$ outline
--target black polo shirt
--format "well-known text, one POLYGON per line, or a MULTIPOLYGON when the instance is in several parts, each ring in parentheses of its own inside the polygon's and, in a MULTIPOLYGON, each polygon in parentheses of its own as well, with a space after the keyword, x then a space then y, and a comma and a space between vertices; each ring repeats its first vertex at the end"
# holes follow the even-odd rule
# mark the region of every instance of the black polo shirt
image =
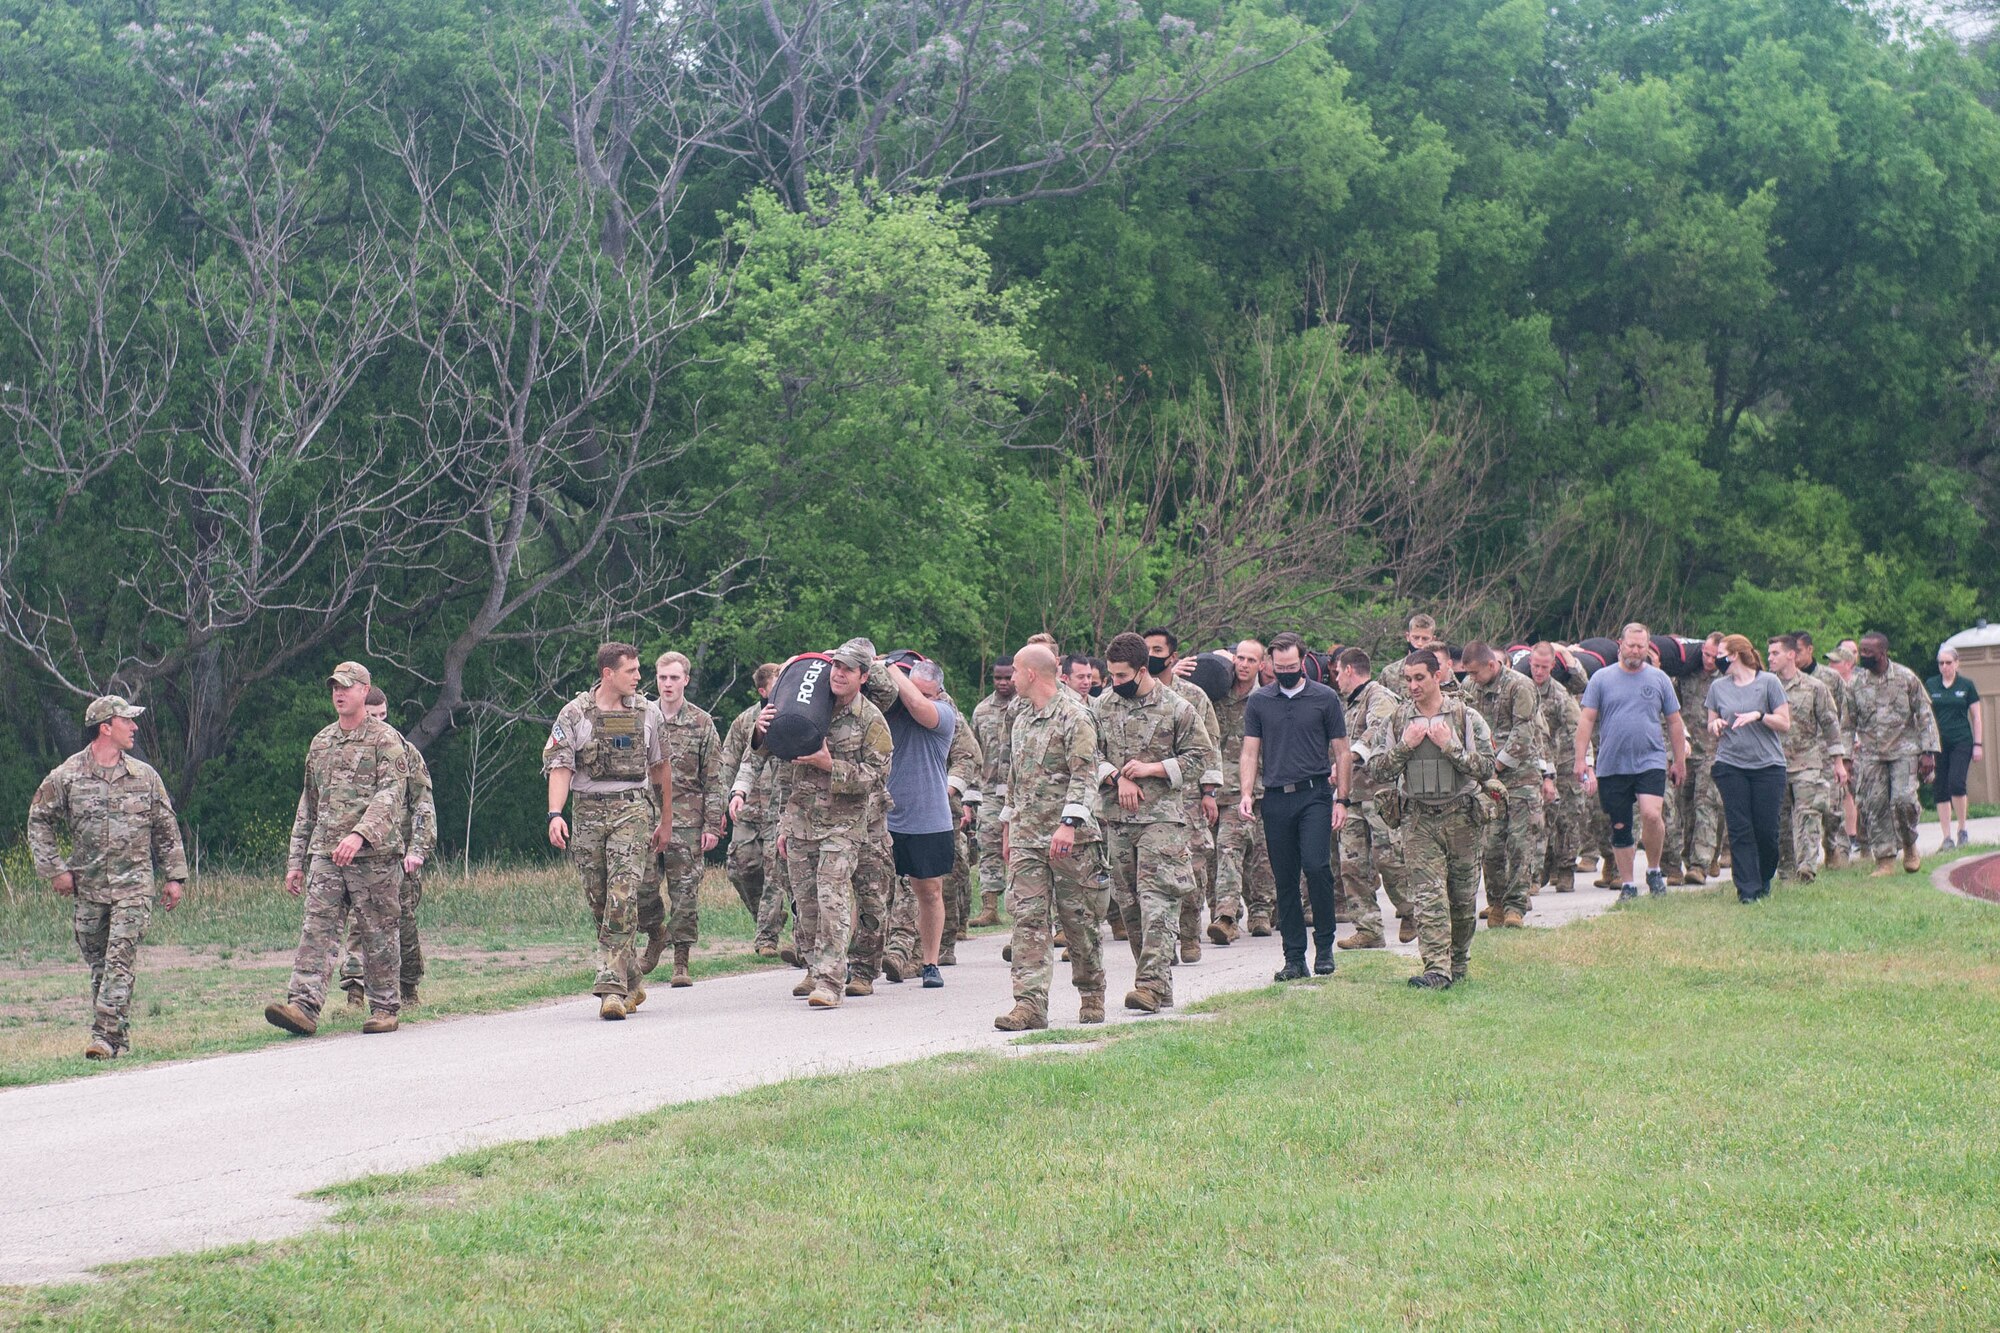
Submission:
POLYGON ((1336 690, 1308 679, 1296 695, 1287 699, 1275 683, 1258 688, 1246 699, 1243 735, 1260 739, 1262 779, 1268 789, 1331 776, 1330 742, 1346 737, 1344 710, 1336 690))

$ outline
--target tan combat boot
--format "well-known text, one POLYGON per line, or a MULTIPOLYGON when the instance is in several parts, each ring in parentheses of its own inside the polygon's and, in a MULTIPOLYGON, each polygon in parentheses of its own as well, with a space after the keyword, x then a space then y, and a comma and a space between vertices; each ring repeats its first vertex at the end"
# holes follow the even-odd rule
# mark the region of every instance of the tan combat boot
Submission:
POLYGON ((108 1060, 116 1057, 117 1052, 108 1040, 101 1036, 94 1035, 83 1051, 84 1058, 91 1060, 108 1060))
POLYGON ((1123 941, 1128 937, 1121 913, 1114 907, 1109 918, 1111 935, 1114 940, 1123 941))
POLYGON ((376 1010, 363 1025, 361 1031, 365 1034, 382 1034, 397 1031, 399 1026, 398 1015, 376 1010))
POLYGON ((841 997, 832 990, 824 986, 813 990, 808 999, 809 1007, 816 1009, 831 1009, 839 1007, 841 1003, 841 997))
POLYGON ((1270 917, 1260 914, 1252 914, 1249 919, 1248 928, 1250 934, 1254 937, 1268 937, 1273 933, 1270 917))
POLYGON ((1382 934, 1372 932, 1357 932, 1337 941, 1337 948, 1345 950, 1350 949, 1363 949, 1386 948, 1386 942, 1382 934))
POLYGON ((1105 1000, 1104 995, 1102 991, 1082 993, 1080 1001, 1079 1021, 1084 1024, 1102 1024, 1105 1020, 1105 1000))
POLYGON ((844 995, 850 997, 864 997, 873 995, 873 987, 871 981, 859 978, 851 977, 844 986, 844 995))
POLYGON ((1228 945, 1238 938, 1238 934, 1233 917, 1225 915, 1212 919, 1206 931, 1209 940, 1218 945, 1228 945))
POLYGON ((1181 941, 1179 947, 1179 954, 1180 962, 1184 964, 1198 963, 1202 956, 1201 943, 1197 939, 1189 938, 1181 941))
POLYGON ((794 968, 799 968, 805 966, 804 957, 794 944, 786 944, 776 952, 781 961, 794 968))
POLYGON ((1509 909, 1504 911, 1501 923, 1505 928, 1524 928, 1525 924, 1524 914, 1518 910, 1509 909))
POLYGON ((1845 868, 1849 863, 1850 859, 1844 836, 1837 840, 1826 860, 1827 867, 1831 869, 1845 868))
POLYGON ((307 1014, 292 1002, 269 1004, 265 1010, 266 1020, 274 1026, 301 1036, 315 1035, 317 1025, 316 1018, 307 1014))
POLYGON ((814 984, 809 976, 796 983, 792 991, 793 997, 806 998, 813 994, 814 984))
POLYGON ((691 945, 677 942, 674 946, 674 962, 669 987, 678 988, 691 986, 692 982, 688 969, 691 945))
POLYGON ((1485 914, 1488 926, 1492 928, 1500 927, 1503 923, 1505 915, 1504 903, 1499 902, 1491 902, 1485 914))
POLYGON ((626 1011, 621 997, 610 995, 600 997, 599 1019, 610 1021, 622 1021, 626 1016, 626 1011))
POLYGON ((628 1015, 638 1009, 646 1001, 647 993, 643 985, 639 985, 629 990, 623 1000, 622 1004, 628 1015))
POLYGON ((1708 878, 1700 868, 1688 868, 1679 878, 1678 883, 1683 886, 1705 886, 1708 878))
POLYGON ((981 892, 982 911, 967 922, 968 928, 976 928, 1000 925, 999 912, 999 903, 1000 895, 996 892, 981 892))
POLYGON ((1048 1026, 1046 1016, 1025 1002, 1017 1002, 1009 1012, 996 1018, 993 1023, 996 1029, 1009 1032, 1044 1029, 1048 1026))
POLYGON ((1157 1013, 1162 1006, 1160 999, 1149 990, 1142 987, 1129 991, 1123 999, 1126 1008, 1145 1013, 1157 1013))
POLYGON ((650 975, 657 967, 670 940, 663 927, 659 932, 648 932, 646 945, 639 960, 639 969, 642 975, 650 975))
POLYGON ((1868 878, 1893 877, 1897 872, 1896 857, 1876 857, 1875 862, 1875 868, 1868 878))
POLYGON ((345 988, 346 1002, 346 1007, 350 1009, 359 1010, 366 1008, 366 1001, 364 989, 351 987, 345 988))
POLYGON ((1398 932, 1399 942, 1406 943, 1414 941, 1417 937, 1417 930, 1414 920, 1408 917, 1399 917, 1398 932))
POLYGON ((1598 869, 1599 858, 1593 855, 1584 854, 1577 857, 1574 863, 1574 870, 1580 872, 1592 872, 1598 869))
POLYGON ((1612 889, 1621 887, 1617 879, 1615 867, 1612 863, 1606 863, 1605 868, 1601 870, 1598 876, 1593 882, 1594 887, 1612 889))
POLYGON ((758 943, 753 950, 754 955, 761 958, 780 958, 780 952, 776 946, 768 943, 758 943))
POLYGON ((1918 873, 1922 867, 1922 858, 1914 843, 1906 843, 1903 848, 1902 865, 1903 870, 1908 873, 1918 873))

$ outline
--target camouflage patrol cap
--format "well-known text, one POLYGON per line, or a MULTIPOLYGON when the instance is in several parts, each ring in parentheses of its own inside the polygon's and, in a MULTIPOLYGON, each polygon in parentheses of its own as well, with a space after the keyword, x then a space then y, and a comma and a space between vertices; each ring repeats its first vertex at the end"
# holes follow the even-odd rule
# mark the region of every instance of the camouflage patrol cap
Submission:
POLYGON ((1841 664, 1852 664, 1855 660, 1855 654, 1844 648, 1836 647, 1826 654, 1827 658, 1830 662, 1841 664))
POLYGON ((345 688, 357 685, 366 686, 372 685, 372 677, 367 668, 358 662, 344 661, 336 666, 328 678, 328 685, 345 688))
POLYGON ((864 637, 855 637, 847 641, 828 655, 832 660, 859 672, 869 672, 876 655, 872 641, 864 637))
POLYGON ((84 718, 84 726, 92 726, 117 717, 135 720, 146 711, 144 707, 133 705, 121 696, 109 695, 95 698, 87 708, 84 718))

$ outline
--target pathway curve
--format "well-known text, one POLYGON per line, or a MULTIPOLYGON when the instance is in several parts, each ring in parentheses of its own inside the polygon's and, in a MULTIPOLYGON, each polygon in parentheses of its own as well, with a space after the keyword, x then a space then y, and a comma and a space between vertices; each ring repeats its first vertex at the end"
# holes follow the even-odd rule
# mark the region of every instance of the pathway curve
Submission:
MULTIPOLYGON (((818 1013, 788 994, 797 974, 789 969, 714 979, 677 993, 661 985, 638 1015, 622 1023, 601 1022, 589 997, 506 1013, 419 1024, 383 1039, 350 1034, 0 1093, 0 1284, 42 1283, 85 1277, 94 1265, 292 1235, 324 1222, 330 1209, 301 1195, 363 1175, 408 1169, 478 1146, 549 1135, 795 1077, 868 1069, 952 1051, 1002 1048, 1012 1039, 991 1024, 1011 1003, 1001 935, 961 943, 943 990, 879 983, 876 995, 818 1013)), ((1245 939, 1175 971, 1179 1003, 1266 985, 1282 960, 1277 938, 1245 939)), ((1531 924, 1549 928, 1605 911, 1616 897, 1580 879, 1577 893, 1540 895, 1531 924)), ((1131 954, 1106 936, 1109 996, 1114 1007, 1132 980, 1131 954)), ((1058 963, 1051 1018, 1059 1026, 1076 1023, 1076 997, 1058 963)), ((2000 820, 1989 820, 1975 835, 2000 842, 2000 820)))

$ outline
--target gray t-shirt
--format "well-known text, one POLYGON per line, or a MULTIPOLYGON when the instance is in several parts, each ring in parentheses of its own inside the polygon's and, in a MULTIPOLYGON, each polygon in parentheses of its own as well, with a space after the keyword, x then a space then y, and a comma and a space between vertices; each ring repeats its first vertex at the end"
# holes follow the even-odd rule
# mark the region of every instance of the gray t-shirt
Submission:
MULTIPOLYGON (((1709 686, 1705 698, 1705 708, 1719 715, 1725 724, 1732 724, 1738 715, 1755 712, 1767 715, 1788 703, 1781 681, 1771 672, 1759 671, 1747 685, 1739 685, 1726 673, 1718 676, 1709 686)), ((1786 765, 1781 735, 1758 721, 1739 729, 1726 730, 1717 745, 1714 761, 1745 770, 1786 765)))
POLYGON ((1633 775, 1668 768, 1668 755, 1662 728, 1664 718, 1681 710, 1672 681, 1665 673, 1649 664, 1632 673, 1613 663, 1591 675, 1580 703, 1583 709, 1596 709, 1595 742, 1596 747, 1595 772, 1600 776, 1633 775))
POLYGON ((887 822, 891 833, 931 834, 951 831, 953 824, 947 793, 948 754, 958 720, 953 707, 942 699, 935 701, 939 715, 938 726, 927 729, 916 722, 904 707, 893 708, 887 718, 894 746, 887 784, 893 803, 887 822))

